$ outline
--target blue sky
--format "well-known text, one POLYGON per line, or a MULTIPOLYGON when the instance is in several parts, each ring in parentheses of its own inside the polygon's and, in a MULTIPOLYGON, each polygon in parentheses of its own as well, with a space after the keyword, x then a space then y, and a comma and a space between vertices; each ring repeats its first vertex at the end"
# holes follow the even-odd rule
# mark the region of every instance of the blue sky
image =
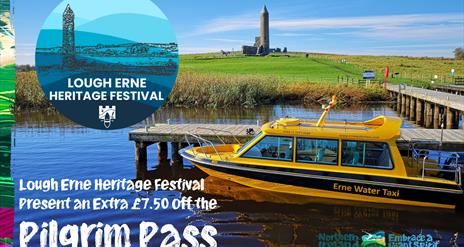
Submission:
MULTIPOLYGON (((255 36, 259 35, 259 13, 265 3, 270 13, 271 47, 287 47, 291 51, 302 51, 347 54, 378 55, 439 56, 452 57, 454 48, 464 45, 464 0, 454 0, 427 1, 421 0, 395 0, 375 1, 357 0, 353 1, 341 0, 324 1, 320 0, 273 0, 263 1, 237 0, 231 1, 195 0, 153 0, 171 21, 176 32, 181 53, 195 53, 225 50, 238 50, 242 44, 252 44, 255 36)), ((62 0, 12 0, 14 8, 14 20, 17 36, 17 64, 33 64, 35 44, 40 28, 48 15, 62 0)), ((126 0, 135 2, 139 0, 126 0)))

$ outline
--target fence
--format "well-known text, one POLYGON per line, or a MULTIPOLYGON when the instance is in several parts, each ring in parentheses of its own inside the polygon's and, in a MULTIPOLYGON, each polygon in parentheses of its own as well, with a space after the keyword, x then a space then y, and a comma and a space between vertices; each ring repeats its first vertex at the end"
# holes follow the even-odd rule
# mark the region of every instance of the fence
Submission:
POLYGON ((464 85, 464 77, 455 77, 454 81, 455 85, 464 85))

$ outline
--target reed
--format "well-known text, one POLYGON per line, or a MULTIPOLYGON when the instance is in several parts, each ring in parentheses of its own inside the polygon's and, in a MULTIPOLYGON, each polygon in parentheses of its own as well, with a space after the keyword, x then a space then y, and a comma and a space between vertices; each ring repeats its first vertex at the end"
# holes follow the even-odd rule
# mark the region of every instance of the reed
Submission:
MULTIPOLYGON (((312 83, 305 80, 290 82, 272 76, 252 75, 231 75, 195 73, 185 69, 179 73, 177 81, 166 104, 173 106, 193 106, 219 108, 232 106, 253 107, 260 105, 279 103, 299 103, 312 104, 324 102, 333 95, 338 95, 339 103, 347 105, 356 104, 367 101, 383 101, 388 100, 388 95, 380 86, 365 87, 352 84, 312 83)), ((27 110, 53 109, 39 85, 35 71, 17 72, 16 110, 27 110)))
POLYGON ((349 84, 313 83, 306 81, 298 81, 290 83, 280 80, 274 77, 252 76, 245 76, 239 75, 233 76, 229 76, 209 74, 201 74, 185 71, 179 74, 177 82, 168 100, 168 104, 179 106, 195 106, 218 107, 236 106, 251 107, 258 105, 270 104, 282 102, 301 102, 307 104, 312 104, 324 102, 333 95, 337 95, 339 99, 339 103, 346 105, 356 104, 368 101, 384 101, 389 100, 388 95, 380 86, 374 85, 367 87, 357 85, 349 84))
POLYGON ((25 109, 32 110, 47 109, 51 109, 52 107, 48 100, 47 100, 43 91, 38 81, 37 76, 35 71, 26 71, 24 72, 17 72, 16 87, 16 95, 15 110, 17 111, 25 109))

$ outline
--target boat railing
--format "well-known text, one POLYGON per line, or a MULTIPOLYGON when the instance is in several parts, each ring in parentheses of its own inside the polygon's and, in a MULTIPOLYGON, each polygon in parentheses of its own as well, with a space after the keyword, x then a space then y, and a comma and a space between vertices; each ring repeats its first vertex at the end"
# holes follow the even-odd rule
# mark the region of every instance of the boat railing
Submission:
MULTIPOLYGON (((322 126, 317 126, 317 124, 306 122, 302 122, 297 126, 303 127, 322 128, 340 129, 349 130, 357 130, 368 131, 372 129, 373 128, 362 126, 358 126, 350 124, 350 122, 346 121, 345 120, 343 125, 336 125, 326 124, 322 126)), ((273 128, 281 126, 285 127, 288 126, 288 125, 276 122, 275 120, 271 125, 272 129, 273 128)))
POLYGON ((464 163, 460 154, 456 152, 437 150, 413 148, 411 154, 412 160, 417 166, 421 168, 421 176, 423 180, 427 176, 427 172, 435 172, 443 175, 448 174, 452 176, 446 176, 450 179, 452 179, 453 173, 455 182, 462 186, 462 174, 464 163))
POLYGON ((432 147, 438 149, 439 149, 440 145, 440 142, 434 139, 415 138, 412 138, 409 142, 409 148, 408 157, 412 156, 411 155, 411 151, 418 148, 418 146, 423 146, 432 147))
MULTIPOLYGON (((207 157, 211 158, 211 154, 207 153, 205 149, 206 147, 210 147, 213 148, 213 149, 221 161, 222 159, 222 158, 219 152, 212 141, 208 140, 204 138, 199 135, 191 133, 188 133, 184 136, 188 146, 191 146, 195 144, 199 146, 202 152, 201 153, 206 157, 207 157), (190 142, 190 138, 192 138, 194 139, 196 143, 192 143, 190 142)), ((196 155, 200 152, 195 151, 195 149, 192 149, 194 155, 196 155)))
POLYGON ((238 139, 235 134, 234 134, 230 131, 226 130, 218 129, 203 127, 197 127, 197 129, 206 130, 211 131, 216 137, 219 140, 225 145, 226 143, 223 138, 222 136, 221 138, 220 132, 228 134, 228 136, 231 136, 234 140, 234 141, 240 145, 242 145, 242 144, 238 139))

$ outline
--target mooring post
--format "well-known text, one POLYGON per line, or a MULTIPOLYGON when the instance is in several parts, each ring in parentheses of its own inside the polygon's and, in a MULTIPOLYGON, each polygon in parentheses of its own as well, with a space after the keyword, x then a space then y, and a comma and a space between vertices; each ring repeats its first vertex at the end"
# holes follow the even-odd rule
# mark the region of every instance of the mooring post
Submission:
POLYGON ((408 119, 410 115, 410 108, 411 98, 410 96, 406 96, 406 108, 405 115, 408 119))
POLYGON ((429 102, 425 101, 425 118, 424 123, 425 121, 425 127, 427 128, 431 128, 432 126, 432 104, 429 102))
POLYGON ((143 142, 135 142, 135 150, 136 170, 136 178, 139 179, 144 179, 147 173, 147 145, 143 142))
POLYGON ((397 102, 396 107, 396 111, 401 112, 401 94, 399 93, 395 96, 397 97, 396 100, 397 102))
POLYGON ((178 162, 182 160, 182 158, 179 153, 180 147, 180 143, 178 142, 171 142, 171 159, 174 163, 178 162))
POLYGON ((440 105, 436 104, 434 105, 433 122, 433 128, 436 129, 440 129, 441 127, 440 128, 441 118, 440 109, 440 105))
POLYGON ((422 101, 418 98, 416 101, 416 124, 419 125, 423 125, 423 106, 422 101))
POLYGON ((409 120, 414 121, 415 121, 416 117, 416 109, 415 111, 416 105, 416 98, 415 98, 411 96, 410 103, 410 113, 409 120))
POLYGON ((158 145, 158 160, 159 162, 163 162, 167 160, 168 152, 168 147, 167 142, 159 142, 158 145))
POLYGON ((402 95, 401 104, 401 115, 404 115, 406 111, 406 96, 404 95, 402 95))
POLYGON ((459 127, 460 116, 460 112, 456 110, 456 111, 453 112, 455 113, 454 120, 454 124, 453 128, 458 129, 459 127))
POLYGON ((461 114, 462 126, 461 126, 464 130, 464 112, 461 112, 461 114))
POLYGON ((454 123, 454 115, 453 111, 450 107, 446 107, 446 127, 447 129, 451 129, 453 128, 455 124, 454 123))

